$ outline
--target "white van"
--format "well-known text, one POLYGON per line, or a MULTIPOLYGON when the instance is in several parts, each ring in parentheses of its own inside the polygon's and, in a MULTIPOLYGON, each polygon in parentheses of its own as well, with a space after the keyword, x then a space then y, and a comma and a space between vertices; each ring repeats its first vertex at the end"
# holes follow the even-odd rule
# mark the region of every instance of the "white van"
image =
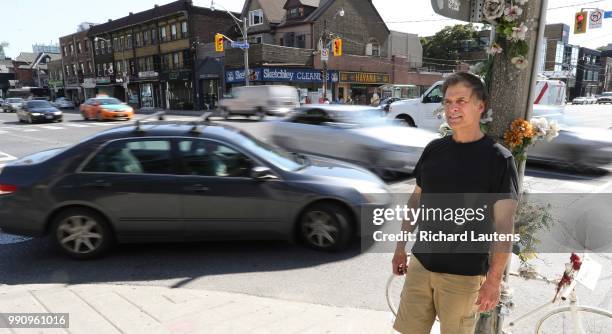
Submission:
POLYGON ((237 87, 232 90, 232 97, 220 100, 219 105, 222 112, 222 116, 226 118, 233 115, 244 115, 249 116, 254 115, 262 119, 267 115, 284 116, 294 109, 300 106, 298 91, 295 87, 280 85, 262 85, 258 86, 251 86, 237 87))

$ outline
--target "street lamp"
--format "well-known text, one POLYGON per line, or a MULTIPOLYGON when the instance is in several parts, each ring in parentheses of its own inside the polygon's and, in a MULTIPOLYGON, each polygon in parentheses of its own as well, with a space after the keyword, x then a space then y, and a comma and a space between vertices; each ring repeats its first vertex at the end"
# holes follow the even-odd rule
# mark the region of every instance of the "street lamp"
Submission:
MULTIPOLYGON (((331 32, 327 32, 327 20, 324 20, 324 27, 319 40, 318 44, 320 48, 320 53, 324 49, 329 50, 329 43, 328 38, 331 32)), ((328 60, 322 60, 323 64, 323 79, 322 77, 323 85, 323 99, 327 99, 327 88, 328 66, 328 60)), ((344 9, 340 8, 333 16, 332 20, 335 20, 339 16, 344 18, 345 13, 344 9)))
MULTIPOLYGON (((247 42, 248 37, 247 35, 248 29, 247 18, 239 19, 223 6, 221 4, 220 7, 228 13, 236 23, 239 29, 242 34, 244 44, 249 42, 247 42), (242 23, 243 27, 240 27, 242 23)), ((244 68, 245 82, 245 86, 249 86, 250 81, 249 78, 250 70, 249 72, 248 51, 248 47, 243 48, 244 56, 244 68)), ((214 0, 211 0, 211 4, 210 7, 211 11, 215 11, 215 7, 214 0)))
MULTIPOLYGON (((128 77, 126 74, 127 64, 125 58, 125 48, 122 44, 122 61, 123 65, 122 74, 124 90, 125 95, 124 93, 125 102, 129 104, 128 97, 128 91, 127 87, 128 83, 128 77)), ((112 45, 110 40, 106 39, 105 38, 96 36, 95 38, 94 36, 94 42, 101 40, 112 45)))

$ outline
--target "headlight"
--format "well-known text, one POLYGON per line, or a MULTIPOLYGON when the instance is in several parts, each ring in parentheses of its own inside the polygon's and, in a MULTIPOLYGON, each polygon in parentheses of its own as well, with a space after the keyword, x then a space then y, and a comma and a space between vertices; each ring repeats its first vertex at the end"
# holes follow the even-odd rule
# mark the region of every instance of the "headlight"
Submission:
POLYGON ((38 113, 31 113, 32 116, 39 116, 42 114, 38 113))
POLYGON ((56 112, 54 112, 54 115, 60 115, 63 113, 59 111, 56 112))

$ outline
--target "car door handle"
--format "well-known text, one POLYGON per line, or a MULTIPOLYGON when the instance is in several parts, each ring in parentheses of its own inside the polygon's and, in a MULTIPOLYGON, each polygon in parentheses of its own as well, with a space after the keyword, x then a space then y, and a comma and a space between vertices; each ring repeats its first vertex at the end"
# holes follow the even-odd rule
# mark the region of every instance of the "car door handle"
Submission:
POLYGON ((90 183, 86 183, 85 186, 91 187, 102 188, 108 188, 112 186, 112 184, 108 182, 102 180, 98 180, 90 183))
POLYGON ((198 192, 204 192, 210 190, 208 189, 210 188, 200 184, 196 184, 196 185, 189 186, 182 188, 187 191, 198 192))

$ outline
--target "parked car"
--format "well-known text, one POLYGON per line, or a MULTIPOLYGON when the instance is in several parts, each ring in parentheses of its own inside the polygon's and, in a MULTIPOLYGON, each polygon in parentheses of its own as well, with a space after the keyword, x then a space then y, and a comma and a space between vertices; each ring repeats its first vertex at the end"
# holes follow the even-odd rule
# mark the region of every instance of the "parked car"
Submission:
POLYGON ((0 227, 4 232, 35 237, 50 235, 59 248, 69 256, 84 259, 97 257, 109 250, 114 242, 137 242, 254 239, 276 239, 301 240, 308 246, 320 250, 342 250, 361 233, 360 220, 362 206, 372 204, 389 205, 391 198, 387 185, 369 171, 340 161, 294 154, 262 142, 235 128, 211 123, 200 126, 189 123, 152 122, 139 125, 128 125, 104 131, 73 146, 36 153, 7 164, 0 172, 0 227))
POLYGON ((597 99, 589 96, 590 97, 577 97, 572 100, 572 104, 593 104, 597 102, 597 99))
POLYGON ((64 97, 58 97, 53 103, 53 104, 56 108, 63 109, 74 109, 75 106, 73 101, 70 100, 64 97))
POLYGON ((60 110, 56 108, 47 101, 41 100, 31 100, 24 102, 21 108, 17 110, 17 115, 19 122, 26 122, 31 124, 35 122, 62 122, 63 118, 63 114, 60 110))
POLYGON ((24 101, 22 98, 7 98, 2 105, 2 108, 3 112, 15 112, 19 109, 20 109, 24 101))
POLYGON ((597 99, 597 103, 600 104, 612 103, 612 92, 603 92, 601 96, 597 99))
POLYGON ((389 97, 391 98, 386 98, 382 100, 381 101, 378 106, 378 107, 386 112, 390 111, 389 110, 390 105, 395 102, 402 100, 401 98, 393 97, 389 97))
POLYGON ((104 96, 97 96, 99 97, 87 99, 84 103, 82 103, 79 108, 84 120, 95 119, 99 121, 110 120, 130 120, 134 117, 134 112, 133 108, 117 99, 112 97, 104 96))
MULTIPOLYGON (((443 98, 442 91, 442 87, 443 81, 438 81, 431 86, 420 98, 397 101, 391 104, 387 117, 391 119, 396 119, 407 126, 423 128, 428 130, 437 131, 445 121, 441 112, 436 112, 442 108, 441 103, 443 98)), ((550 120, 554 120, 560 123, 564 123, 565 107, 564 103, 565 97, 565 85, 562 81, 554 80, 539 80, 536 86, 538 96, 533 106, 533 117, 544 117, 550 120)))
POLYGON ((372 170, 382 177, 390 177, 397 173, 411 173, 421 155, 424 148, 430 141, 440 137, 437 133, 420 129, 410 128, 399 125, 383 117, 380 108, 342 105, 306 105, 293 112, 289 118, 268 123, 268 135, 273 143, 290 151, 319 155, 351 162, 372 170))
POLYGON ((285 116, 292 110, 300 106, 300 102, 298 92, 295 87, 280 85, 262 85, 258 86, 237 87, 232 90, 232 97, 223 99, 219 101, 219 106, 224 117, 228 118, 234 115, 256 116, 262 120, 266 115, 285 116))

